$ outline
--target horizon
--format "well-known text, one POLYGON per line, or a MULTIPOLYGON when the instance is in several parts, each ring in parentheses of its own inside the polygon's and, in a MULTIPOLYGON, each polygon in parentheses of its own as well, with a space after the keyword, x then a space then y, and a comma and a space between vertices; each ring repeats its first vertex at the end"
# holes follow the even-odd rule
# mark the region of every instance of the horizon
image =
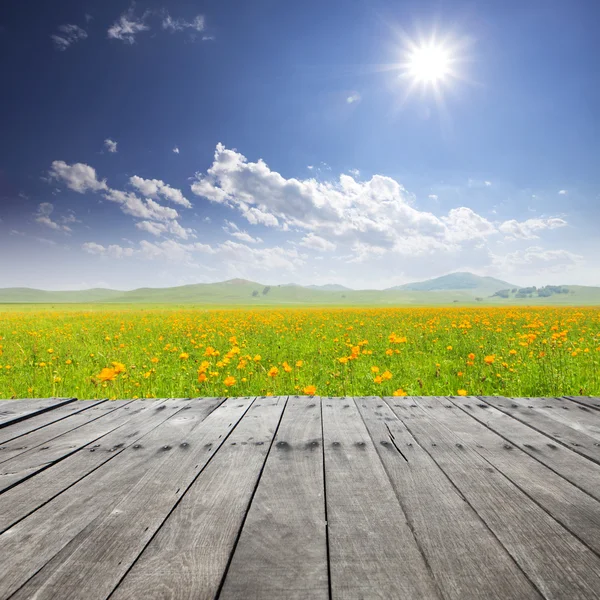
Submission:
POLYGON ((0 286, 52 290, 167 288, 241 278, 267 285, 342 285, 354 290, 380 290, 463 271, 507 281, 516 286, 575 285, 600 286, 598 145, 600 76, 594 64, 600 48, 595 29, 600 6, 586 0, 569 4, 556 0, 508 1, 499 6, 474 6, 466 0, 443 6, 433 1, 365 4, 357 0, 275 5, 267 1, 224 7, 212 3, 92 1, 83 6, 74 0, 51 7, 40 0, 29 5, 0 7, 0 39, 5 86, 0 178, 0 286))

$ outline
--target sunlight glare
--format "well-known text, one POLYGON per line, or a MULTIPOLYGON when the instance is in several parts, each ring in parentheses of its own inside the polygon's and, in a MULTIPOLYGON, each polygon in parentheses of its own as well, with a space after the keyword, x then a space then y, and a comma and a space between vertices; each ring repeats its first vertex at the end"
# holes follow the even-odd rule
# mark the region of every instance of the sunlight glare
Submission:
POLYGON ((448 51, 441 46, 433 44, 429 44, 414 48, 408 58, 408 66, 407 73, 415 82, 430 83, 435 83, 442 80, 450 74, 450 67, 451 59, 448 51))

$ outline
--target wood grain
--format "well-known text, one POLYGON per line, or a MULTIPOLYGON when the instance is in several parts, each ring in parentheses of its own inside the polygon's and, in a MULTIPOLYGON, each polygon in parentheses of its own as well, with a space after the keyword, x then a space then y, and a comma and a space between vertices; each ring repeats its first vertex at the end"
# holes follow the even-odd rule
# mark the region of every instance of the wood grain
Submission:
POLYGON ((194 483, 111 597, 112 600, 134 599, 177 599, 202 600, 216 597, 257 484, 286 402, 286 398, 258 398, 216 455, 194 483))
POLYGON ((47 399, 23 399, 15 401, 0 401, 0 428, 3 428, 41 413, 49 411, 77 400, 74 398, 49 398, 47 399))
POLYGON ((410 524, 444 598, 450 600, 478 600, 482 598, 499 600, 535 598, 540 599, 540 595, 496 538, 430 456, 417 442, 387 404, 380 398, 356 398, 355 402, 369 431, 373 443, 383 463, 410 524))
POLYGON ((248 514, 219 598, 223 600, 237 600, 273 598, 325 600, 329 598, 328 583, 322 441, 321 406, 319 398, 290 397, 248 514))
POLYGON ((326 498, 329 538, 329 557, 332 598, 349 599, 382 598, 430 599, 440 597, 438 591, 406 520, 404 513, 352 398, 322 398, 326 498))

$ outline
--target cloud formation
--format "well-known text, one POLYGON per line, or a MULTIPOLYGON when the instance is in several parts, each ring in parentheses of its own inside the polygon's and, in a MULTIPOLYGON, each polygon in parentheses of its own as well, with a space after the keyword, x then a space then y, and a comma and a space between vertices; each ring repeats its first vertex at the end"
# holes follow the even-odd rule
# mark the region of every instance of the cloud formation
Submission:
POLYGON ((116 153, 117 151, 117 142, 112 140, 108 138, 104 140, 104 142, 105 148, 111 153, 116 153))
POLYGON ((51 35, 51 39, 52 39, 56 48, 61 51, 64 51, 76 42, 86 39, 88 35, 86 31, 77 25, 73 24, 67 24, 57 27, 60 33, 51 35))
POLYGON ((128 44, 133 44, 135 41, 135 37, 138 33, 151 30, 150 28, 145 22, 146 15, 139 18, 134 15, 132 9, 131 9, 120 16, 120 18, 108 29, 107 33, 108 39, 116 39, 128 44))

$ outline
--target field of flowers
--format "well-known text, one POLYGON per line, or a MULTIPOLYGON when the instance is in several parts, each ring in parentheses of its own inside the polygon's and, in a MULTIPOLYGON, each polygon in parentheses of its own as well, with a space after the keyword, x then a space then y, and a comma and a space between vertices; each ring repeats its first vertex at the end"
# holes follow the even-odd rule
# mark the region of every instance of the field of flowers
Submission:
POLYGON ((569 395, 600 395, 600 309, 599 308, 463 308, 202 310, 145 308, 77 310, 6 310, 0 312, 0 398, 66 396, 82 398, 118 398, 273 395, 492 395, 521 396, 569 395))

